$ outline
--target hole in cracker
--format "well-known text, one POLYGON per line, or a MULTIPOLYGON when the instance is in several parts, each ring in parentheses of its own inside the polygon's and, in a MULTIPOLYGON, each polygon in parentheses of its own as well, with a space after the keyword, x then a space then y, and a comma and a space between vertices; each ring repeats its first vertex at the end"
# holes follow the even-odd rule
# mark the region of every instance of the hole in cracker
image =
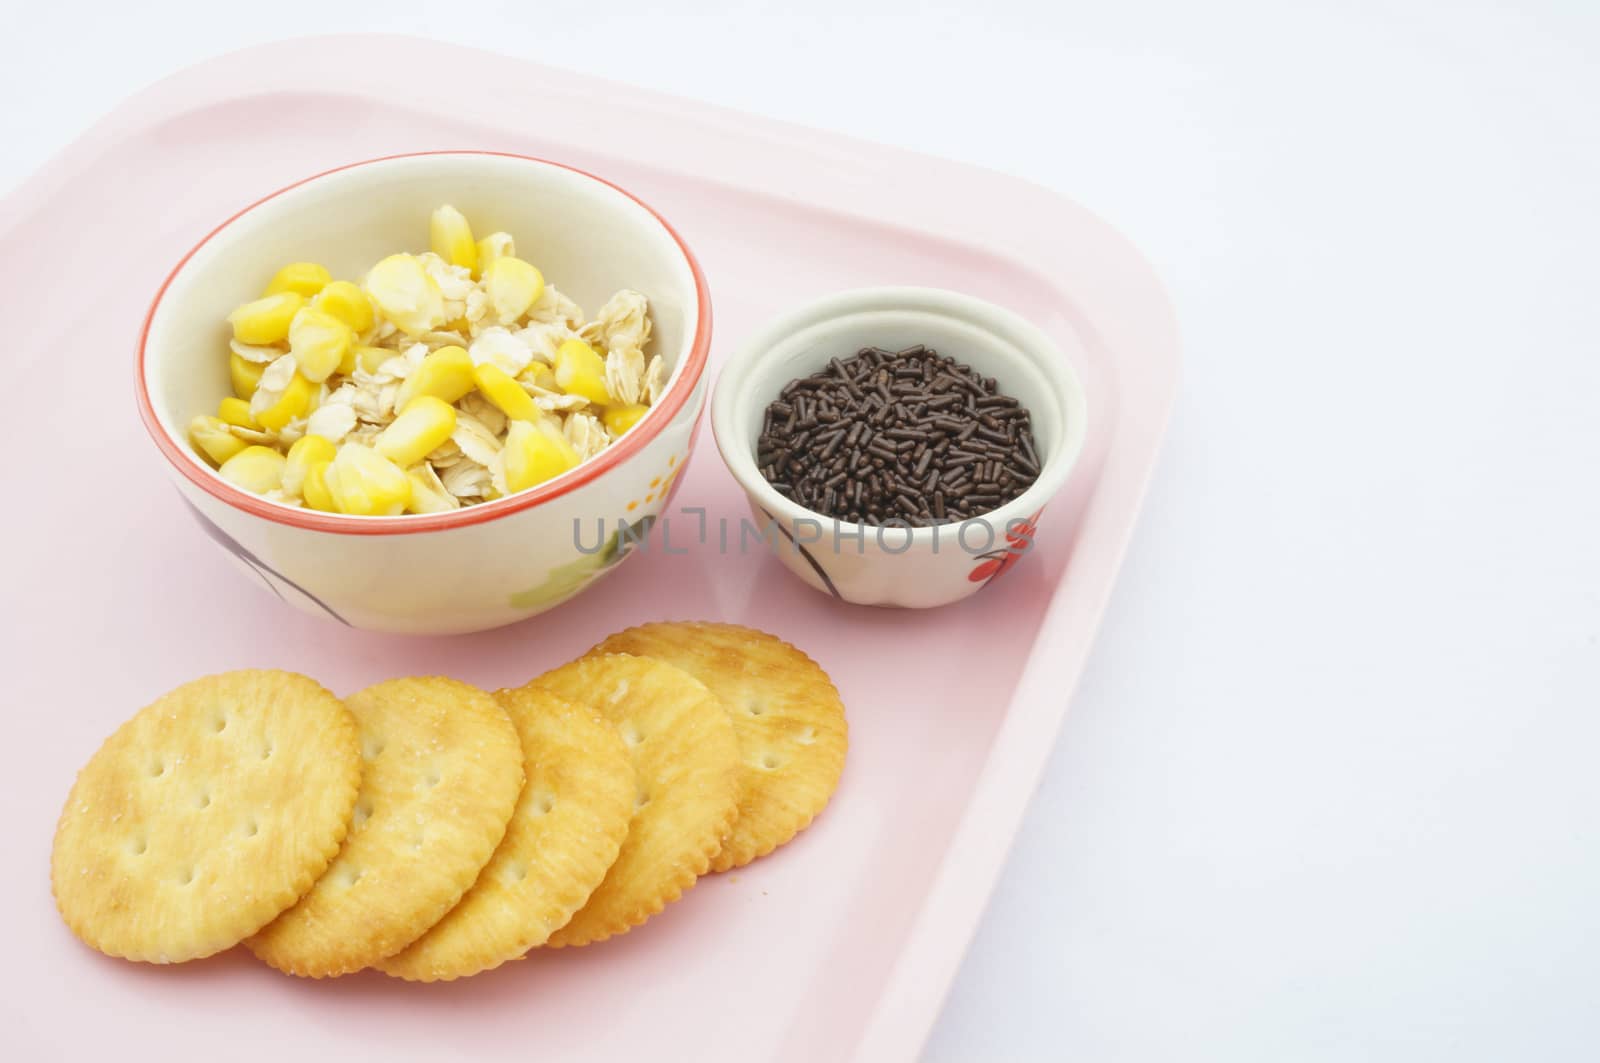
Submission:
POLYGON ((636 796, 635 805, 634 804, 635 811, 641 809, 650 803, 651 799, 650 794, 644 791, 639 791, 636 796))
POLYGON ((637 747, 643 740, 643 736, 635 724, 631 722, 627 722, 620 726, 619 732, 625 743, 631 747, 637 747))
POLYGON ((437 786, 441 780, 439 775, 434 772, 430 772, 423 779, 424 786, 431 789, 437 786))
POLYGON ((348 868, 342 876, 342 883, 347 887, 353 886, 360 881, 364 874, 363 870, 359 868, 348 868))
POLYGON ((263 746, 260 753, 260 759, 265 760, 270 758, 274 751, 274 744, 269 740, 263 746))
POLYGON ((816 738, 816 733, 815 728, 811 726, 807 726, 796 737, 796 742, 803 745, 809 745, 814 743, 816 738))
POLYGON ((745 704, 745 709, 748 714, 752 716, 761 716, 765 710, 764 705, 758 700, 752 699, 745 704))
POLYGON ((158 762, 152 766, 150 773, 151 777, 160 777, 165 775, 167 769, 164 763, 158 762))
POLYGON ((521 863, 509 868, 507 877, 509 881, 518 882, 525 880, 528 874, 527 867, 521 863))
POLYGON ((537 815, 549 814, 555 807, 555 797, 548 793, 539 793, 532 802, 532 812, 537 815))
POLYGON ((148 850, 148 843, 145 838, 141 837, 132 841, 129 847, 129 851, 134 855, 142 855, 148 850))
POLYGON ((778 757, 771 753, 764 753, 760 758, 759 764, 763 769, 770 770, 774 770, 780 767, 782 762, 778 757))
POLYGON ((259 832, 259 825, 255 819, 248 819, 242 828, 242 833, 247 837, 255 837, 259 832))
POLYGON ((222 733, 226 730, 228 722, 226 716, 218 716, 214 722, 214 732, 218 734, 222 733))
POLYGON ((367 800, 362 800, 356 804, 353 814, 353 825, 358 827, 365 823, 370 817, 373 811, 372 805, 367 800))
POLYGON ((380 740, 375 738, 368 738, 363 743, 363 757, 367 760, 372 760, 382 753, 385 747, 384 743, 380 740))
POLYGON ((209 792, 202 790, 197 795, 195 801, 196 808, 205 809, 210 805, 211 799, 209 792))
POLYGON ((194 867, 191 867, 184 870, 179 876, 178 881, 180 885, 189 885, 194 881, 195 875, 194 867))

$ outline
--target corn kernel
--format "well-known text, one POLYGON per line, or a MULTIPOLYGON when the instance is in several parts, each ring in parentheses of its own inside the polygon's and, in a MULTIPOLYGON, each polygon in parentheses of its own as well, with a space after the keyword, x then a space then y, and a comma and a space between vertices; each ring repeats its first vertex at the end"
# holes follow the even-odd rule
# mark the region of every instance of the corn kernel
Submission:
POLYGON ((528 393, 517 381, 498 366, 486 362, 474 367, 473 374, 479 392, 511 420, 533 422, 541 420, 541 412, 528 393))
POLYGON ((421 461, 432 451, 449 439, 455 427, 456 417, 454 408, 444 401, 431 395, 420 395, 406 405, 400 415, 379 434, 374 443, 374 450, 401 467, 411 466, 421 461))
POLYGON ((306 470, 301 487, 302 499, 309 508, 325 512, 335 512, 337 508, 327 485, 326 475, 331 462, 325 460, 311 464, 306 470))
POLYGON ((232 325, 234 338, 243 343, 254 345, 267 345, 281 342, 287 338, 290 324, 305 302, 305 298, 297 292, 283 291, 241 305, 228 315, 228 321, 232 325))
POLYGON ((497 258, 515 255, 514 241, 508 232, 495 232, 478 241, 477 248, 477 262, 473 274, 475 279, 480 278, 490 262, 497 258))
POLYGON ((433 252, 453 265, 475 271, 477 263, 477 248, 467 219, 454 207, 448 204, 439 207, 432 213, 430 221, 430 241, 433 252))
POLYGON ((234 353, 230 353, 230 379, 235 396, 246 401, 255 393, 266 367, 264 364, 249 361, 234 353))
POLYGON ((509 492, 521 491, 553 478, 579 464, 579 456, 552 421, 542 420, 536 423, 515 420, 510 424, 503 452, 506 483, 509 492))
POLYGON ((406 409, 414 399, 421 396, 432 396, 451 404, 469 393, 474 387, 473 364, 468 352, 458 345, 448 345, 437 349, 425 357, 415 371, 403 381, 396 395, 395 404, 397 409, 406 409))
POLYGON ((370 300, 360 287, 349 281, 336 281, 327 285, 312 301, 312 306, 339 319, 355 332, 360 333, 370 329, 374 323, 374 311, 370 300))
POLYGON ((336 456, 337 449, 333 443, 320 435, 308 434, 299 439, 288 449, 281 485, 283 492, 290 497, 301 497, 308 473, 312 466, 329 462, 336 456))
POLYGON ((595 350, 582 340, 570 339, 563 342, 558 349, 554 365, 555 379, 560 389, 570 394, 578 395, 596 404, 609 404, 614 400, 605 387, 605 363, 595 350))
POLYGON ((253 445, 243 449, 223 463, 218 471, 221 477, 237 486, 259 494, 280 487, 286 460, 283 454, 267 446, 253 445))
POLYGON ((313 399, 317 392, 317 387, 296 371, 277 402, 255 413, 257 422, 264 428, 275 432, 280 430, 291 421, 308 413, 313 399))
POLYGON ((518 377, 519 381, 550 391, 559 390, 552 367, 544 362, 532 361, 528 366, 518 377))
POLYGON ((490 304, 499 322, 503 325, 514 323, 541 297, 544 289, 544 281, 539 271, 524 260, 509 255, 494 258, 484 270, 484 282, 490 304))
POLYGON ((633 427, 648 411, 649 407, 642 404, 625 404, 606 408, 602 416, 602 420, 607 429, 615 436, 621 436, 633 427))
POLYGON ((357 367, 369 373, 376 373, 379 366, 389 359, 397 356, 397 351, 375 346, 353 345, 347 349, 340 364, 339 373, 347 376, 353 374, 357 367))
POLYGON ((327 312, 308 307, 303 309, 295 316, 289 331, 290 353, 294 355, 299 374, 314 383, 320 383, 337 370, 353 340, 350 327, 343 321, 327 312))
POLYGON ((297 262, 284 266, 270 281, 263 294, 268 296, 283 292, 293 292, 307 299, 319 293, 331 280, 331 275, 327 269, 319 264, 308 262, 297 262))
POLYGON ((259 430, 259 425, 252 416, 250 412, 249 403, 243 399, 235 397, 226 397, 219 402, 218 417, 228 424, 243 428, 259 430))
POLYGON ((192 444, 215 465, 221 465, 246 448, 247 444, 229 431, 226 423, 215 417, 197 416, 190 423, 188 431, 192 444))
POLYGON ((358 443, 346 443, 338 449, 336 456, 325 470, 324 480, 331 501, 338 512, 356 515, 396 515, 403 512, 410 499, 411 483, 403 469, 372 449, 358 443))
POLYGON ((444 488, 437 475, 425 466, 417 465, 406 471, 411 484, 411 497, 405 511, 412 513, 429 513, 444 512, 460 508, 460 502, 444 488))
POLYGON ((422 264, 415 256, 401 253, 389 256, 377 263, 367 276, 366 289, 379 313, 408 335, 415 336, 435 328, 444 321, 443 296, 437 284, 426 272, 422 264))

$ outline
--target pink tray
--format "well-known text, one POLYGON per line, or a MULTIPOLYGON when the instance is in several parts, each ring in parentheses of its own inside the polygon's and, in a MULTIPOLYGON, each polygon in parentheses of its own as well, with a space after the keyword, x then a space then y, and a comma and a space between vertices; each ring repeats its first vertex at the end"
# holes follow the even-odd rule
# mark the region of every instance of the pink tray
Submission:
MULTIPOLYGON (((1049 191, 1009 177, 461 49, 401 38, 330 38, 260 47, 183 72, 130 99, 0 205, 0 290, 7 302, 13 504, 4 529, 10 625, 3 655, 13 733, 0 818, 13 832, 0 894, 12 961, 0 966, 6 1055, 17 1060, 132 1053, 165 1059, 450 1058, 896 1060, 916 1055, 977 922, 1061 722, 1119 567, 1173 399, 1177 370, 1175 322, 1151 270, 1111 228, 1049 191), (804 587, 768 556, 717 556, 714 543, 677 558, 646 552, 575 603, 524 624, 479 636, 426 640, 368 635, 297 614, 241 577, 183 512, 138 421, 131 393, 131 348, 148 301, 174 260, 224 216, 292 179, 362 157, 433 148, 489 148, 549 157, 611 177, 663 211, 701 257, 716 301, 714 361, 765 317, 821 292, 896 282, 962 289, 1011 307, 1047 329, 1075 362, 1090 394, 1092 441, 1066 496, 1050 507, 1036 551, 964 605, 922 613, 845 607, 804 587), (604 946, 542 955, 457 984, 418 988, 369 973, 326 984, 285 979, 236 952, 178 969, 106 960, 75 942, 55 914, 46 873, 54 820, 76 770, 120 720, 164 690, 195 675, 248 665, 302 669, 342 692, 394 674, 444 672, 488 687, 518 683, 628 624, 666 616, 723 619, 766 627, 799 644, 833 672, 849 709, 853 749, 831 808, 793 844, 742 871, 711 877, 644 929, 604 946)), ((677 501, 737 521, 744 504, 704 435, 677 501)))

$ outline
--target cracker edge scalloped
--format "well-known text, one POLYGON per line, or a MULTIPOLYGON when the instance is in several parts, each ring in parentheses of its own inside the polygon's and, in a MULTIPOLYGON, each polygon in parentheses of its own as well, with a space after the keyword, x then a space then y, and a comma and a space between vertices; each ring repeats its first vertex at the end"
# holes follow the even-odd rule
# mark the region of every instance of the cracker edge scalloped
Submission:
MULTIPOLYGON (((354 959, 343 958, 348 954, 339 954, 340 962, 301 963, 289 962, 281 964, 275 961, 281 956, 270 959, 255 949, 254 936, 275 921, 276 916, 241 941, 257 960, 274 970, 293 977, 317 980, 340 978, 371 968, 377 960, 358 962, 354 959)), ((464 879, 465 883, 434 920, 418 931, 416 938, 425 933, 456 905, 472 886, 483 869, 492 858, 516 809, 516 803, 526 779, 522 760, 519 756, 517 767, 521 780, 516 788, 511 791, 510 803, 500 835, 494 838, 488 846, 488 853, 478 867, 464 879)), ((402 680, 419 680, 442 679, 472 687, 494 700, 490 692, 452 677, 432 673, 425 675, 410 675, 396 676, 370 684, 356 693, 363 692, 375 686, 402 680)), ((279 912, 278 916, 285 914, 310 892, 342 850, 344 839, 342 835, 339 844, 323 869, 301 892, 300 897, 288 907, 279 912)), ((361 752, 361 726, 355 715, 346 708, 346 717, 355 728, 357 758, 364 764, 361 752)), ((378 959, 403 951, 416 937, 378 959)), ((359 777, 356 794, 351 804, 351 814, 360 795, 359 777)), ((516 738, 516 746, 520 754, 521 748, 520 738, 516 738)), ((515 735, 515 726, 507 717, 507 721, 515 735)), ((496 707, 504 714, 504 709, 496 703, 496 707)))
MULTIPOLYGON (((257 933, 299 902, 321 878, 338 854, 349 831, 362 776, 359 729, 353 716, 343 708, 340 698, 318 685, 340 704, 343 727, 348 739, 354 771, 345 773, 349 776, 342 815, 336 819, 338 825, 326 845, 320 865, 313 867, 289 888, 286 900, 260 924, 227 945, 175 959, 115 952, 92 940, 81 923, 73 919, 64 909, 56 890, 54 867, 56 848, 63 830, 65 813, 73 804, 83 773, 105 747, 134 723, 144 708, 128 718, 104 740, 76 774, 52 836, 51 861, 51 896, 58 913, 71 932, 88 947, 113 958, 160 965, 204 959, 236 947, 257 933)), ((227 673, 213 673, 187 682, 197 682, 227 673)))
MULTIPOLYGON (((835 778, 827 800, 788 836, 765 847, 756 846, 746 856, 742 850, 739 856, 723 860, 728 850, 726 845, 737 822, 737 813, 725 832, 718 850, 713 857, 706 873, 722 873, 740 868, 766 856, 791 842, 814 823, 832 803, 848 759, 849 739, 849 726, 842 696, 830 673, 817 661, 798 646, 768 631, 746 625, 714 621, 681 619, 650 621, 630 626, 607 636, 583 653, 582 657, 627 651, 601 649, 608 640, 633 631, 659 624, 678 624, 683 625, 708 624, 756 632, 771 638, 786 648, 798 654, 816 668, 841 705, 840 719, 843 726, 842 740, 844 748, 840 760, 840 773, 835 778)), ((724 711, 733 712, 724 705, 724 711)))
MULTIPOLYGON (((600 932, 581 941, 569 941, 559 940, 566 926, 555 931, 541 947, 554 949, 583 947, 620 936, 645 923, 684 895, 710 870, 711 862, 722 846, 722 840, 737 819, 738 807, 736 801, 696 860, 697 870, 681 875, 669 885, 667 890, 656 894, 653 902, 637 906, 625 916, 609 924, 600 932)), ((574 917, 581 912, 581 907, 574 917)))
MULTIPOLYGON (((567 921, 550 932, 544 940, 530 943, 515 955, 502 957, 488 961, 470 971, 466 970, 444 974, 437 974, 430 970, 425 973, 410 969, 398 970, 385 965, 387 961, 405 954, 411 945, 392 956, 372 966, 392 978, 414 983, 423 983, 448 982, 485 973, 526 958, 527 954, 535 949, 546 947, 547 943, 587 904, 613 864, 626 838, 633 819, 629 817, 623 819, 613 839, 609 838, 604 840, 611 846, 612 856, 601 876, 567 916, 567 921)), ((566 703, 576 710, 586 713, 594 723, 615 734, 615 727, 588 706, 562 698, 548 691, 540 690, 546 696, 566 703)), ((524 788, 531 784, 531 777, 527 763, 531 751, 524 749, 524 788)), ((505 688, 491 692, 491 696, 499 701, 501 693, 506 693, 505 688)), ((493 865, 498 852, 498 845, 495 854, 491 855, 489 863, 485 865, 484 871, 493 865)), ((630 775, 630 781, 634 769, 630 759, 625 759, 630 775)), ((461 901, 471 892, 471 886, 462 896, 461 901)), ((521 795, 519 791, 518 800, 519 806, 521 795)), ((424 931, 424 938, 428 931, 424 931)))

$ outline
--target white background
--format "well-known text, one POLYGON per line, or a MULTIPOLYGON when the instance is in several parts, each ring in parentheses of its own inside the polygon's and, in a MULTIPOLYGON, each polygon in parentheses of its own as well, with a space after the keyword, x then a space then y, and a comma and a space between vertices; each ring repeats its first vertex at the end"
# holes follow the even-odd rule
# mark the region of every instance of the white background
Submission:
POLYGON ((1103 635, 997 894, 928 1048, 929 1060, 1592 1060, 1600 1057, 1600 183, 1600 3, 1458 2, 927 4, 871 15, 858 3, 417 2, 132 3, 92 13, 81 5, 0 0, 11 34, 0 76, 0 189, 9 188, 119 101, 164 73, 231 48, 301 33, 384 29, 433 36, 987 165, 1048 183, 1111 219, 1153 259, 1171 287, 1186 337, 1186 378, 1170 439, 1103 635))

